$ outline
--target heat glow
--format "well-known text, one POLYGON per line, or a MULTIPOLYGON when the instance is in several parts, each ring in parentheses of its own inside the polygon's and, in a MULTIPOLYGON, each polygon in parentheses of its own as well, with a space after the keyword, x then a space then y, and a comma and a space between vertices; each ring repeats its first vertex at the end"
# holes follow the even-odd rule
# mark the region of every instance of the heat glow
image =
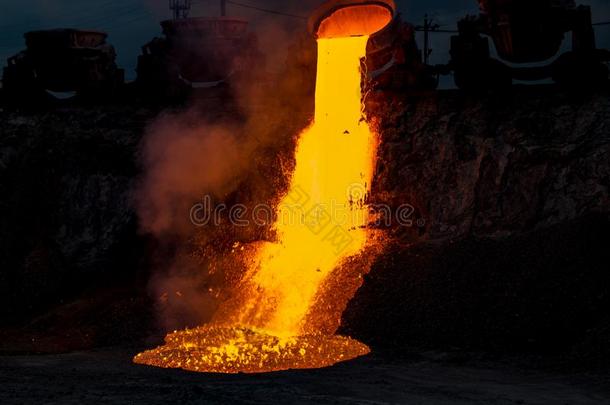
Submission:
MULTIPOLYGON (((262 372, 295 368, 319 368, 369 353, 368 347, 350 338, 323 334, 310 321, 317 297, 333 272, 348 258, 362 252, 368 241, 368 211, 366 201, 374 171, 377 140, 363 114, 361 60, 365 57, 368 35, 318 39, 318 62, 314 122, 300 136, 296 153, 296 165, 289 190, 278 206, 278 220, 274 226, 278 236, 277 241, 260 247, 242 281, 236 298, 224 305, 213 324, 167 335, 165 346, 139 354, 133 359, 137 363, 210 372, 262 372)), ((359 277, 361 269, 355 269, 354 277, 359 277)))

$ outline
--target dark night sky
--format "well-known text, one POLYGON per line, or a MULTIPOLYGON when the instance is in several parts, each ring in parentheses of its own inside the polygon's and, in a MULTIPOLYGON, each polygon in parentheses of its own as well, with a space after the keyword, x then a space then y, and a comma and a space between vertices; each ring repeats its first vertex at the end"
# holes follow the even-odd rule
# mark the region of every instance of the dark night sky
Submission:
MULTIPOLYGON (((128 78, 133 78, 136 59, 142 45, 160 32, 158 21, 169 16, 166 0, 0 0, 0 63, 4 64, 6 58, 23 48, 23 32, 35 29, 63 27, 77 27, 104 30, 110 33, 109 41, 117 48, 119 55, 119 64, 126 69, 128 78)), ((420 22, 425 13, 435 15, 439 21, 449 27, 454 24, 457 18, 469 12, 476 13, 477 5, 475 0, 396 0, 404 17, 411 22, 420 22)), ((254 21, 259 30, 263 30, 272 38, 281 38, 282 28, 302 24, 301 20, 269 15, 229 5, 229 15, 248 18, 254 21)), ((319 4, 321 0, 300 0, 296 1, 276 0, 239 0, 243 3, 299 14, 307 14, 308 10, 319 4)), ((194 0, 192 16, 218 15, 219 10, 219 0, 194 0)), ((594 21, 610 21, 610 0, 580 0, 584 4, 591 4, 594 8, 594 21)), ((448 36, 436 33, 434 41, 435 52, 432 62, 437 63, 443 62, 447 59, 448 36)), ((610 48, 610 25, 597 28, 599 46, 610 48)))

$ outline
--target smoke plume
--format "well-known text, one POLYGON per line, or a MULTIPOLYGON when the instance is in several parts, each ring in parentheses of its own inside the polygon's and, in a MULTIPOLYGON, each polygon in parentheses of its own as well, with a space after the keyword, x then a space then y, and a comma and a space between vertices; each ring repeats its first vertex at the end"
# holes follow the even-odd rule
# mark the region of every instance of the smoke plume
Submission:
POLYGON ((135 193, 141 231, 155 239, 154 267, 150 290, 158 303, 161 325, 165 330, 198 325, 209 320, 222 297, 221 292, 239 270, 239 259, 235 254, 235 245, 253 242, 266 237, 268 229, 254 226, 237 228, 227 221, 202 227, 192 223, 190 213, 193 206, 209 196, 216 204, 239 203, 251 207, 264 202, 272 207, 288 184, 296 137, 311 117, 315 82, 315 42, 304 33, 296 33, 272 24, 268 29, 258 30, 259 43, 262 51, 261 60, 244 75, 233 78, 229 86, 231 94, 214 100, 206 99, 196 100, 187 108, 162 113, 149 127, 141 146, 142 175, 135 193))

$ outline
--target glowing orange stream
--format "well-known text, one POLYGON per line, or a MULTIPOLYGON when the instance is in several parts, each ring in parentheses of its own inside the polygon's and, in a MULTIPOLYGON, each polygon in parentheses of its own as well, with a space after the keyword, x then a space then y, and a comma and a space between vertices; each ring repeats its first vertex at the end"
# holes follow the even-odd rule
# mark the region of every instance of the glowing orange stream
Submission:
POLYGON ((306 332, 304 320, 322 283, 344 258, 359 253, 366 243, 367 233, 363 228, 367 221, 367 208, 363 202, 372 178, 376 145, 374 136, 363 117, 362 106, 360 59, 364 57, 368 36, 318 40, 319 54, 316 99, 316 111, 314 123, 301 136, 296 155, 296 167, 289 192, 280 204, 279 219, 275 226, 280 242, 265 246, 258 254, 245 304, 237 313, 236 323, 264 329, 278 336, 295 336, 306 332))
POLYGON ((363 116, 361 84, 361 59, 365 57, 368 36, 318 39, 318 64, 314 123, 301 134, 296 153, 296 166, 289 191, 278 207, 278 220, 275 226, 279 241, 261 246, 242 283, 237 306, 223 313, 224 318, 213 325, 168 335, 165 346, 137 355, 134 362, 166 367, 178 367, 199 371, 236 372, 256 372, 295 368, 321 367, 368 353, 369 349, 357 341, 339 336, 323 336, 308 326, 306 320, 324 283, 332 272, 347 258, 361 252, 367 241, 366 226, 368 215, 365 199, 372 179, 376 150, 376 138, 363 116))

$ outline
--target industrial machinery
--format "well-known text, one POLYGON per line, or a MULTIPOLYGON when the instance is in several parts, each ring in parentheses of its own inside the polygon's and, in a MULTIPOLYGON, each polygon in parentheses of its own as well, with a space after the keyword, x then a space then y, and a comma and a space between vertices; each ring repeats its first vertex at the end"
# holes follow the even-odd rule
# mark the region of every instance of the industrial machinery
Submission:
POLYGON ((137 75, 137 85, 140 92, 147 95, 168 98, 182 98, 193 89, 214 87, 228 83, 234 78, 263 63, 263 59, 258 49, 256 36, 248 31, 248 21, 224 17, 214 18, 203 18, 181 18, 161 22, 164 36, 155 38, 143 47, 143 54, 138 58, 137 75))
POLYGON ((107 34, 102 32, 71 29, 54 29, 56 30, 33 31, 25 34, 26 50, 8 59, 8 66, 4 68, 3 81, 3 89, 7 100, 33 101, 43 96, 51 96, 58 93, 69 93, 97 97, 110 94, 124 82, 124 73, 115 63, 116 54, 114 48, 106 42, 107 34))
POLYGON ((510 86, 513 79, 531 81, 551 78, 558 83, 571 87, 590 86, 607 80, 608 71, 603 62, 610 59, 609 51, 597 50, 591 16, 591 9, 587 6, 576 6, 574 0, 479 0, 480 15, 467 17, 457 23, 459 34, 451 38, 451 56, 450 67, 454 73, 456 85, 464 89, 487 88, 499 88, 510 86), (572 33, 571 49, 562 53, 565 33, 572 33), (493 42, 498 57, 494 59, 490 51, 489 37, 493 42))
POLYGON ((436 75, 422 62, 422 54, 416 43, 414 26, 402 20, 393 0, 336 0, 328 1, 314 11, 309 20, 309 30, 315 37, 323 20, 336 13, 340 13, 347 9, 351 13, 358 13, 358 17, 364 25, 372 24, 377 14, 385 12, 389 13, 392 22, 371 36, 367 48, 367 56, 364 62, 368 82, 374 89, 399 90, 427 90, 436 88, 438 83, 436 75))

